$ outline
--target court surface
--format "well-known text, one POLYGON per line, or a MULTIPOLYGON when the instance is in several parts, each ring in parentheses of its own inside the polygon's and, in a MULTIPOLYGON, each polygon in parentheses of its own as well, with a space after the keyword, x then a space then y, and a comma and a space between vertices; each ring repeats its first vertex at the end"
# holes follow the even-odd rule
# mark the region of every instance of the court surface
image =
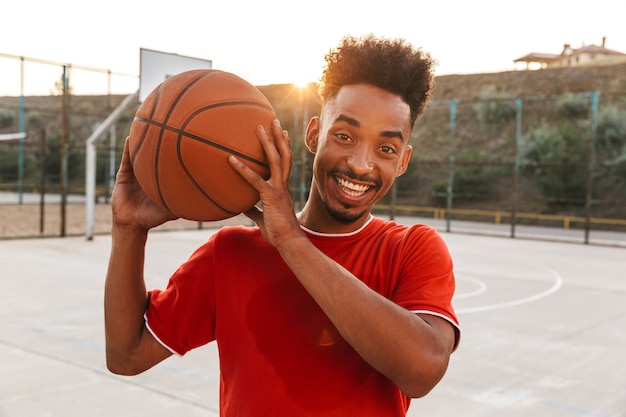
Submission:
MULTIPOLYGON (((457 291, 454 302, 462 327, 462 341, 443 380, 426 398, 413 400, 408 416, 437 416, 610 417, 626 416, 626 248, 620 247, 442 232, 455 261, 457 291)), ((0 241, 0 417, 66 416, 150 416, 218 416, 219 371, 214 343, 181 357, 173 357, 138 377, 121 377, 109 374, 104 363, 103 288, 111 237, 105 234, 88 241, 83 237, 11 240, 0 241)), ((146 273, 147 287, 164 287, 171 272, 213 231, 207 230, 151 233, 148 243, 146 273)))

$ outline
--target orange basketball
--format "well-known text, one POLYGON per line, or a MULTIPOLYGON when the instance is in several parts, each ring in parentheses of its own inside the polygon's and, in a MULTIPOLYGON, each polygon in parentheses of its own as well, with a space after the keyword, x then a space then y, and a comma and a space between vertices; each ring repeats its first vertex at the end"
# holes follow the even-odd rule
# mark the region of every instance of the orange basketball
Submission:
POLYGON ((234 74, 222 71, 201 69, 183 72, 169 78, 152 91, 138 109, 130 128, 129 141, 131 161, 136 178, 147 195, 156 203, 179 217, 195 221, 213 221, 232 217, 253 207, 259 200, 258 192, 235 171, 231 167, 227 161, 228 155, 235 155, 261 176, 269 179, 269 167, 262 147, 256 135, 257 125, 262 124, 269 133, 272 120, 276 118, 274 110, 268 100, 257 88, 234 74))

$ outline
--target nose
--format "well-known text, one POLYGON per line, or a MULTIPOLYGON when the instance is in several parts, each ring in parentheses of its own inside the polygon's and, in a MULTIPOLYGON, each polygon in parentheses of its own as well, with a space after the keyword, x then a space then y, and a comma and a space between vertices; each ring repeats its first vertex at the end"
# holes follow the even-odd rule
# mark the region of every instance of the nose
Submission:
POLYGON ((364 146, 354 146, 351 150, 347 160, 349 166, 354 172, 358 174, 370 172, 374 169, 374 164, 371 151, 368 147, 364 146))

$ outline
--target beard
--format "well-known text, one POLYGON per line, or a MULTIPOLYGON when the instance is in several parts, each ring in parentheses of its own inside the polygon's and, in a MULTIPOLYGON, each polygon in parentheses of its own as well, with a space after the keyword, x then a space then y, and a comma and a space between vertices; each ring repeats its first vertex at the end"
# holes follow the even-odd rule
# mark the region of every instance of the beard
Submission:
POLYGON ((364 209, 358 212, 352 212, 347 208, 344 207, 340 208, 336 208, 332 207, 325 202, 324 201, 324 206, 327 212, 333 219, 342 224, 346 225, 350 225, 361 219, 363 215, 367 212, 367 209, 364 209))

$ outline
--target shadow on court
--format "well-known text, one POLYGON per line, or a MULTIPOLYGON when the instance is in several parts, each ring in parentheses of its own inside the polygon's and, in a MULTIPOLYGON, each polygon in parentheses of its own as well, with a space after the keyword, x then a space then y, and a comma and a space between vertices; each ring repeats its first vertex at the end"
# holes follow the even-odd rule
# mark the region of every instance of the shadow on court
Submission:
MULTIPOLYGON (((622 417, 626 415, 626 249, 617 245, 587 245, 565 241, 550 241, 441 231, 454 258, 458 287, 454 302, 462 327, 462 341, 443 380, 427 397, 413 401, 408 416, 622 417)), ((0 417, 72 416, 218 416, 219 374, 216 345, 212 343, 181 358, 173 357, 144 374, 134 377, 117 377, 105 369, 102 296, 111 236, 101 235, 88 242, 83 238, 0 240, 0 417)), ((214 230, 201 230, 152 233, 148 242, 145 274, 148 287, 164 287, 171 272, 214 230)), ((414 220, 400 217, 402 223, 414 220)))

